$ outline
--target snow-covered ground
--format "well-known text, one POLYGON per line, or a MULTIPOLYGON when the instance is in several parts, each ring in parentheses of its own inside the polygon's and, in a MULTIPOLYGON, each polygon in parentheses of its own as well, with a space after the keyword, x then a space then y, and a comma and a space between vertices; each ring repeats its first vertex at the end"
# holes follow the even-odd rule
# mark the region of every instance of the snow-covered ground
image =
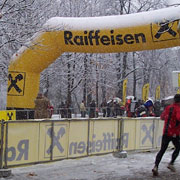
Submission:
POLYGON ((151 170, 154 164, 154 160, 157 152, 132 153, 128 153, 127 158, 118 158, 110 154, 98 156, 94 156, 77 159, 64 160, 46 164, 41 164, 24 167, 12 168, 12 176, 5 179, 16 180, 126 180, 124 179, 133 180, 145 180, 156 179, 180 180, 180 158, 178 157, 175 165, 177 170, 175 173, 171 172, 166 167, 171 158, 172 150, 168 150, 165 154, 161 162, 159 169, 159 177, 153 177, 151 170))

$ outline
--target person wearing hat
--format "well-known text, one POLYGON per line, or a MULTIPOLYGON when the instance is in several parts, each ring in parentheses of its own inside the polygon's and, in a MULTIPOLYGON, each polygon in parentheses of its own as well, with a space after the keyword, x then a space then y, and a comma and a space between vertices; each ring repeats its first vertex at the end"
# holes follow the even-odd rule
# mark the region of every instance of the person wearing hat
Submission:
POLYGON ((172 142, 175 148, 172 155, 171 160, 167 167, 169 169, 174 172, 176 171, 174 165, 174 163, 179 154, 180 148, 180 94, 176 94, 174 97, 174 103, 166 107, 162 114, 160 118, 165 121, 164 122, 163 134, 162 138, 160 151, 158 153, 155 160, 155 165, 153 169, 152 170, 154 176, 157 176, 158 174, 158 167, 161 160, 164 154, 167 149, 170 142, 172 142))
POLYGON ((155 116, 154 112, 154 108, 153 101, 149 99, 149 100, 146 101, 144 105, 146 108, 146 115, 149 116, 155 116))
POLYGON ((38 93, 38 94, 34 102, 35 104, 35 113, 34 118, 36 119, 40 119, 49 118, 49 114, 48 107, 50 104, 50 103, 49 99, 45 97, 42 93, 38 93))

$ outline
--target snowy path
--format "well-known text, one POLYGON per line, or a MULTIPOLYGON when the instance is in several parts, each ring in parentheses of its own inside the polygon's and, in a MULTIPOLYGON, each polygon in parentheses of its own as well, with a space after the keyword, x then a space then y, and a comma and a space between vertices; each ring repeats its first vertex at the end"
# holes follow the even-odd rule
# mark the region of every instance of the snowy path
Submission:
POLYGON ((148 180, 153 179, 158 180, 162 179, 175 180, 180 180, 180 160, 179 156, 175 164, 177 172, 173 173, 169 171, 166 167, 171 158, 172 151, 167 151, 163 158, 159 168, 159 172, 160 176, 156 178, 152 176, 151 170, 153 166, 154 160, 157 152, 136 153, 130 153, 127 158, 116 158, 111 154, 100 156, 95 156, 78 159, 63 160, 61 161, 46 164, 42 164, 25 167, 12 168, 12 176, 5 179, 18 180, 78 180, 126 180, 124 179, 131 180, 148 180))

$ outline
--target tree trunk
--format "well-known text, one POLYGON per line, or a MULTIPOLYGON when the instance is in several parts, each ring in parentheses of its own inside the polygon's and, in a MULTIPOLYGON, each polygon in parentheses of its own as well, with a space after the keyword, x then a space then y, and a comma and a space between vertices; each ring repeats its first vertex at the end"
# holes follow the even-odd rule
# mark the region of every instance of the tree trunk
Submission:
MULTIPOLYGON (((68 69, 68 78, 67 76, 68 80, 68 84, 67 97, 67 103, 70 107, 71 103, 71 68, 70 70, 71 66, 69 62, 68 63, 67 65, 68 69)), ((68 54, 68 60, 70 56, 68 54)))

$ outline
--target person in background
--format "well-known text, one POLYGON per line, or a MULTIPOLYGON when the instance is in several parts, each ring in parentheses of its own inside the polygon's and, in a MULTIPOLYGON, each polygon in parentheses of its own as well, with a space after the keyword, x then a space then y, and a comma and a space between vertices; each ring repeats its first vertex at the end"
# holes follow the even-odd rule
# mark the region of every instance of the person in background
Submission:
POLYGON ((92 100, 91 104, 90 102, 90 107, 89 118, 95 118, 96 105, 95 100, 92 100))
POLYGON ((175 171, 174 163, 179 154, 180 148, 180 94, 176 94, 174 97, 174 103, 166 107, 160 117, 164 122, 163 134, 162 138, 160 151, 158 153, 155 160, 155 164, 153 169, 152 170, 154 176, 157 176, 158 174, 158 170, 159 164, 164 154, 167 149, 170 142, 172 142, 175 148, 171 158, 171 160, 168 165, 167 168, 174 172, 175 171))
POLYGON ((49 113, 48 108, 50 104, 50 103, 49 99, 42 94, 43 93, 38 93, 37 97, 34 102, 35 102, 35 114, 34 118, 37 119, 49 118, 49 113))
POLYGON ((122 101, 120 102, 119 103, 119 115, 122 116, 123 116, 125 111, 125 107, 122 101))
POLYGON ((136 108, 136 117, 147 117, 147 111, 146 113, 147 110, 145 106, 143 105, 145 104, 140 104, 142 105, 138 105, 140 106, 136 108))
POLYGON ((49 118, 51 118, 54 111, 54 108, 52 104, 49 104, 48 106, 49 118))
POLYGON ((127 99, 126 102, 125 106, 126 110, 126 116, 128 117, 132 117, 132 115, 130 109, 131 103, 131 99, 127 99))
POLYGON ((112 99, 109 104, 110 110, 110 116, 108 117, 113 117, 114 113, 114 100, 112 99))
POLYGON ((136 97, 133 97, 135 98, 131 101, 130 108, 131 116, 134 117, 136 117, 135 109, 137 108, 137 104, 136 97))
POLYGON ((102 111, 103 113, 103 117, 106 117, 107 109, 107 103, 105 98, 101 104, 102 111))
POLYGON ((148 99, 150 100, 148 100, 144 103, 144 107, 145 106, 147 110, 146 111, 148 117, 151 116, 155 116, 154 111, 154 106, 152 100, 148 99))
POLYGON ((53 106, 48 98, 47 93, 44 93, 43 97, 48 103, 48 109, 47 107, 48 114, 48 118, 51 118, 54 111, 54 107, 53 106))
POLYGON ((139 114, 139 110, 138 112, 139 107, 143 104, 141 100, 139 98, 136 104, 135 111, 135 117, 140 117, 139 114))
POLYGON ((95 109, 95 117, 98 118, 99 116, 99 108, 97 106, 95 109))
POLYGON ((72 109, 70 105, 70 102, 68 101, 66 101, 65 106, 65 118, 72 118, 72 110, 71 112, 72 109))
POLYGON ((154 112, 156 117, 160 117, 161 113, 161 102, 157 100, 156 102, 155 100, 154 107, 154 112))
POLYGON ((120 107, 118 102, 116 101, 114 101, 113 104, 113 117, 117 117, 119 114, 119 107, 120 107))
POLYGON ((61 116, 61 118, 65 118, 66 117, 65 110, 66 112, 65 107, 64 101, 63 103, 62 101, 59 107, 59 112, 61 116))
POLYGON ((84 101, 83 99, 80 105, 80 107, 81 117, 85 117, 86 115, 86 108, 84 102, 84 101))
POLYGON ((111 102, 108 102, 107 105, 107 117, 110 117, 111 115, 111 102))

